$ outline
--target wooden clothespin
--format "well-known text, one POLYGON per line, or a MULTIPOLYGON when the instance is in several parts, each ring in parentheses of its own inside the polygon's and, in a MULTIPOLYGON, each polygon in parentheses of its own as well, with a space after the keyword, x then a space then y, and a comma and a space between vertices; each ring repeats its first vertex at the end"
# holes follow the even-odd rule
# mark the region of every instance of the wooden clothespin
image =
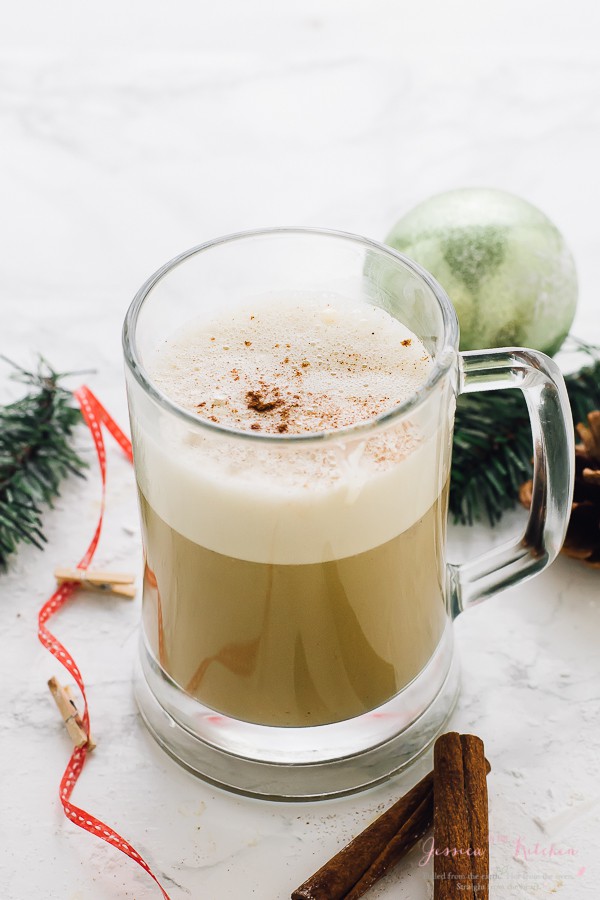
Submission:
POLYGON ((54 676, 48 680, 48 686, 64 721, 68 733, 75 747, 79 749, 85 746, 91 752, 96 746, 91 736, 87 733, 85 726, 77 708, 70 688, 62 686, 54 676))
POLYGON ((53 573, 59 585, 68 582, 77 582, 84 588, 128 598, 135 598, 134 574, 112 572, 97 570, 87 570, 75 568, 59 568, 53 573))

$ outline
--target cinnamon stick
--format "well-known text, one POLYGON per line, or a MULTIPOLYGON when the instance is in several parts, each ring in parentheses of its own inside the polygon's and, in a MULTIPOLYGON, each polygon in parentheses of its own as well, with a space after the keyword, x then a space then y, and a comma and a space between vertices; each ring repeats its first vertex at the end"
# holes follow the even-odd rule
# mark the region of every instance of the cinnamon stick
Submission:
POLYGON ((489 900, 489 825, 486 774, 483 742, 476 735, 461 735, 465 787, 465 795, 471 833, 471 848, 474 854, 470 857, 473 894, 476 900, 489 900))
POLYGON ((486 761, 481 740, 473 736, 452 732, 439 737, 434 748, 434 900, 480 900, 489 896, 483 891, 488 889, 488 857, 486 761))
MULTIPOLYGON (((484 882, 487 890, 488 857, 486 776, 491 767, 483 755, 483 744, 476 736, 451 734, 439 738, 434 751, 435 771, 428 774, 410 791, 393 805, 291 894, 292 900, 357 900, 377 881, 396 865, 431 827, 438 803, 438 820, 434 848, 449 846, 453 839, 453 790, 462 816, 461 822, 462 832, 454 837, 455 841, 470 840, 463 847, 472 849, 461 857, 465 860, 463 880, 469 887, 464 893, 457 889, 454 875, 436 879, 435 885, 446 883, 455 893, 435 894, 435 900, 459 897, 471 900, 473 882, 484 882), (486 847, 485 855, 474 857, 473 850, 486 847), (440 779, 449 781, 448 785, 440 785, 440 779), (435 793, 436 782, 438 786, 437 801, 435 793)), ((479 890, 475 894, 476 900, 488 900, 488 894, 479 890)))
POLYGON ((433 815, 433 791, 430 791, 425 798, 379 855, 366 872, 344 898, 344 900, 357 900, 398 862, 431 827, 433 815))
MULTIPOLYGON (((424 831, 430 827, 433 813, 433 773, 429 773, 421 781, 355 838, 319 870, 293 892, 291 896, 292 900, 345 900, 346 896, 378 861, 388 846, 424 803, 429 810, 429 819, 424 831)), ((419 839, 419 834, 411 841, 407 833, 400 855, 395 855, 394 863, 419 839)), ((384 862, 379 864, 385 866, 381 874, 393 864, 384 862)))

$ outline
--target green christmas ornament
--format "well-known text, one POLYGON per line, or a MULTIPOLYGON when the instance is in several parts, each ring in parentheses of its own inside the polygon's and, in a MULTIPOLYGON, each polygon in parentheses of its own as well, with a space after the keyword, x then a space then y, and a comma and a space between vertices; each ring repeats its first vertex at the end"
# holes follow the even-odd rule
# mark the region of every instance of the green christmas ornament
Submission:
POLYGON ((528 346, 552 355, 558 350, 568 333, 574 317, 578 292, 574 260, 560 232, 542 212, 525 200, 500 190, 490 189, 461 189, 437 195, 420 204, 399 220, 386 238, 386 243, 416 261, 434 276, 446 290, 458 314, 461 334, 460 348, 464 350, 506 346, 528 346))

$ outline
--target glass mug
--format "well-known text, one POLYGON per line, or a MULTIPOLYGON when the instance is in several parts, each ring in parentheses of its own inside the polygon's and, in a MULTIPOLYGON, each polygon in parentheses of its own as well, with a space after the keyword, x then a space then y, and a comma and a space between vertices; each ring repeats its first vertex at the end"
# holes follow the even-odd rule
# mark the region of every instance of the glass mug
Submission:
POLYGON ((313 798, 341 794, 371 785, 408 765, 439 734, 457 699, 458 675, 452 640, 452 620, 464 609, 543 570, 557 556, 565 534, 572 496, 573 438, 570 410, 562 376, 553 361, 532 349, 505 349, 458 353, 459 323, 448 297, 432 277, 411 260, 381 244, 351 234, 304 228, 277 228, 231 235, 188 250, 158 270, 138 292, 127 314, 123 334, 128 396, 145 561, 141 645, 135 680, 137 703, 149 730, 168 753, 194 773, 229 789, 275 798, 313 798), (328 432, 287 435, 240 431, 204 420, 176 405, 154 385, 146 367, 158 345, 176 330, 262 297, 294 294, 298 297, 338 295, 383 308, 420 338, 434 362, 426 380, 410 399, 371 420, 328 432), (523 536, 462 566, 445 563, 445 537, 455 401, 459 393, 519 386, 525 395, 532 423, 534 466, 533 501, 523 536))

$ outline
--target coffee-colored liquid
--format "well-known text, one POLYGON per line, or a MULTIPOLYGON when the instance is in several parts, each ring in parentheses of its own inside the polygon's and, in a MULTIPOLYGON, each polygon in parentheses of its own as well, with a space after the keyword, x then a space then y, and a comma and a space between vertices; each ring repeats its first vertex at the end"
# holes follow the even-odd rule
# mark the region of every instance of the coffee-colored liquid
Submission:
POLYGON ((414 679, 428 662, 440 639, 446 620, 443 595, 445 530, 447 493, 445 489, 427 512, 406 531, 382 545, 357 555, 317 564, 280 565, 243 561, 203 548, 165 524, 140 492, 146 564, 144 582, 144 627, 150 647, 164 670, 185 690, 216 711, 249 722, 279 726, 304 726, 331 723, 359 715, 384 704, 414 679))

